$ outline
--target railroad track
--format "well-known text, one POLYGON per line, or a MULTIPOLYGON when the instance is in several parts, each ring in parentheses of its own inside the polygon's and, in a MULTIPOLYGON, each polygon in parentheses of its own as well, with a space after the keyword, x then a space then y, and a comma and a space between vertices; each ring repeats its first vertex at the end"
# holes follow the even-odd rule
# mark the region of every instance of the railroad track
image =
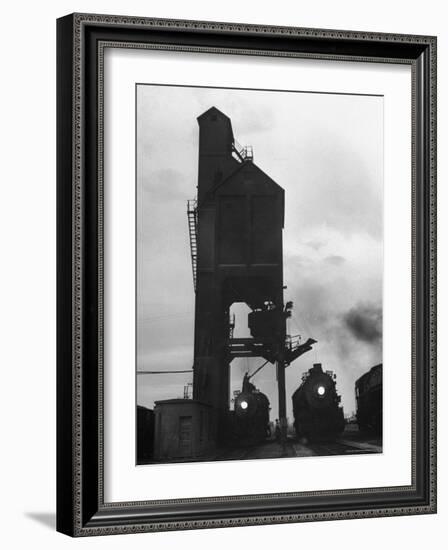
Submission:
POLYGON ((330 442, 317 442, 308 444, 307 446, 314 454, 319 456, 326 455, 364 454, 374 453, 378 453, 382 451, 381 447, 363 443, 344 440, 338 440, 330 442))
POLYGON ((365 442, 352 441, 341 438, 333 441, 311 442, 299 442, 291 438, 289 438, 284 449, 278 442, 272 441, 267 441, 254 446, 244 447, 236 447, 224 449, 215 456, 215 460, 242 460, 267 459, 285 457, 304 457, 321 456, 354 455, 364 454, 381 453, 382 449, 380 446, 365 442))

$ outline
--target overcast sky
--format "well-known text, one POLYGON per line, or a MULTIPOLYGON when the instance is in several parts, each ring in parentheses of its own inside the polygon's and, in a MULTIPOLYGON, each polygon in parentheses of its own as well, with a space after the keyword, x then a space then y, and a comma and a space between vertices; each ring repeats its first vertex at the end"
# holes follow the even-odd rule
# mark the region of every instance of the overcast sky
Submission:
MULTIPOLYGON (((286 371, 288 417, 292 416, 291 396, 300 383, 301 374, 317 362, 337 374, 337 386, 346 415, 355 410, 354 381, 372 366, 382 361, 382 334, 383 101, 381 97, 326 94, 139 85, 137 93, 137 370, 180 370, 192 368, 193 359, 194 295, 185 202, 195 196, 198 164, 198 116, 213 105, 231 118, 235 138, 242 144, 253 146, 255 163, 285 190, 284 269, 285 299, 294 301, 293 317, 289 323, 289 332, 318 340, 313 350, 296 360, 286 371)), ((193 380, 190 374, 138 375, 137 380, 137 403, 153 408, 154 400, 183 396, 183 385, 193 380)), ((274 367, 268 364, 252 381, 268 396, 272 405, 271 420, 277 417, 277 390, 274 367)), ((255 358, 233 360, 231 368, 231 392, 240 388, 245 370, 253 371, 264 360, 255 358)), ((243 307, 237 307, 237 336, 247 334, 247 319, 243 307)))

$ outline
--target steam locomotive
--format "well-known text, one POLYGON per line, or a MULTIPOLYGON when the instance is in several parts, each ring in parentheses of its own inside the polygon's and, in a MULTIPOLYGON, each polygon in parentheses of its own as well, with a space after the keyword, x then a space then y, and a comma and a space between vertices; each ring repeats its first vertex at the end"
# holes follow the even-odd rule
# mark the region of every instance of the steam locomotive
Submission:
POLYGON ((242 391, 236 397, 234 403, 234 409, 230 414, 230 437, 236 445, 254 445, 259 443, 266 439, 270 434, 269 415, 270 407, 270 403, 267 396, 256 388, 245 375, 242 391))
POLYGON ((382 364, 378 364, 373 367, 366 373, 359 378, 355 383, 355 390, 357 409, 357 422, 360 430, 365 431, 371 431, 378 434, 382 434, 382 364))
POLYGON ((336 390, 335 376, 331 371, 323 372, 321 363, 317 363, 303 375, 301 384, 292 397, 295 431, 298 438, 304 437, 310 440, 332 439, 338 436, 344 429, 345 424, 342 408, 339 403, 341 399, 336 390))

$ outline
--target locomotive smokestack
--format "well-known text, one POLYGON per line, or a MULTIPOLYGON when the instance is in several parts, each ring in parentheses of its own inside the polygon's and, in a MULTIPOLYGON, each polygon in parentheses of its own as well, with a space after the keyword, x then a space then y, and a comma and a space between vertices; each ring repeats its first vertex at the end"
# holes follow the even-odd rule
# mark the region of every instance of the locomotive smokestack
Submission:
POLYGON ((313 369, 316 373, 319 372, 323 373, 322 364, 320 363, 314 363, 313 365, 313 369))

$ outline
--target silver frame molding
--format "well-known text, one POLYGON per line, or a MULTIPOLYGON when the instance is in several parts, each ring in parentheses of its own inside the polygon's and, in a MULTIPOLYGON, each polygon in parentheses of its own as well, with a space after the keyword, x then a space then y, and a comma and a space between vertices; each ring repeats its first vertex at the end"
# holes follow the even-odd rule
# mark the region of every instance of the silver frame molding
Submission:
POLYGON ((250 525, 436 513, 436 37, 224 23, 85 14, 73 14, 58 20, 58 422, 58 485, 57 530, 72 536, 83 536, 250 525), (412 69, 412 316, 413 346, 411 362, 412 380, 412 484, 408 486, 363 489, 153 501, 110 503, 104 502, 103 470, 103 119, 104 51, 106 47, 163 50, 370 62, 409 64, 412 69))

